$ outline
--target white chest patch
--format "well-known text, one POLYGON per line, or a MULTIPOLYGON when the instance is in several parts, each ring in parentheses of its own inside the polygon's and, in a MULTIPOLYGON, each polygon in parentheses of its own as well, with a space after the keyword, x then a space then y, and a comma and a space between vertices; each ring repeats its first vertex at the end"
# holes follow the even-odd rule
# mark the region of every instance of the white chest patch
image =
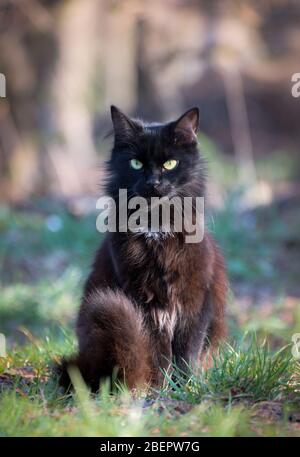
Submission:
POLYGON ((157 309, 153 309, 152 314, 153 319, 156 325, 160 331, 166 330, 170 335, 173 335, 178 316, 177 311, 173 308, 171 312, 166 310, 155 308, 157 309))
POLYGON ((146 239, 153 240, 163 240, 169 237, 174 237, 174 233, 170 231, 169 232, 165 231, 159 231, 161 232, 156 231, 152 231, 147 228, 143 227, 139 227, 134 231, 135 235, 141 235, 145 236, 146 239))
POLYGON ((170 232, 145 232, 144 234, 147 239, 160 240, 162 240, 168 238, 169 236, 173 236, 174 235, 170 232))

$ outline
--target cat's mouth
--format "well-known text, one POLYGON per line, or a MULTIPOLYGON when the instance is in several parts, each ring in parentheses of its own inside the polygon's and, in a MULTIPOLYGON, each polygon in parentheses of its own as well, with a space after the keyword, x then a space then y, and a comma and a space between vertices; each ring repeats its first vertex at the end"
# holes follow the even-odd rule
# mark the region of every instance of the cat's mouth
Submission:
POLYGON ((166 196, 166 197, 168 196, 166 192, 165 192, 161 189, 152 189, 151 191, 147 190, 143 191, 138 191, 134 192, 134 196, 143 198, 149 202, 152 200, 150 199, 154 197, 158 197, 160 198, 166 196))
POLYGON ((154 191, 149 193, 148 193, 143 197, 148 201, 146 202, 150 203, 152 198, 162 198, 167 197, 169 196, 165 194, 162 192, 158 191, 154 191))
POLYGON ((159 188, 154 188, 150 191, 148 190, 144 192, 137 194, 137 196, 145 198, 150 204, 152 198, 166 198, 171 199, 176 194, 170 187, 166 188, 161 188, 157 187, 159 188))

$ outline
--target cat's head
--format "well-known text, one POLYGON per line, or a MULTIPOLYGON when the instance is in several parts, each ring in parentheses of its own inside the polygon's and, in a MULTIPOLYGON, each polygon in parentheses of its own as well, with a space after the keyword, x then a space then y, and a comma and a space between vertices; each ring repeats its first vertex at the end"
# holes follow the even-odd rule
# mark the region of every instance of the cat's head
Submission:
POLYGON ((117 108, 112 106, 111 111, 114 133, 114 145, 110 159, 108 163, 109 179, 107 186, 107 192, 116 199, 120 189, 127 189, 128 197, 137 196, 148 198, 155 196, 171 198, 175 196, 183 197, 188 196, 204 196, 204 168, 197 144, 197 135, 199 123, 199 108, 193 108, 189 110, 176 120, 165 124, 145 123, 138 120, 130 119, 117 108))

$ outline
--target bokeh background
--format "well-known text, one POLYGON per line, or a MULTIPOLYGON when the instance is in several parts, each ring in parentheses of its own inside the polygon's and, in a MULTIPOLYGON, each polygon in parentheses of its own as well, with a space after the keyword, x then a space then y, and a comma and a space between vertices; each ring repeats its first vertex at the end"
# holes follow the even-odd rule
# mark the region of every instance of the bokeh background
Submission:
POLYGON ((300 330, 299 284, 300 256, 300 176, 299 141, 300 99, 292 96, 292 75, 300 71, 300 3, 296 0, 231 1, 227 0, 176 0, 154 1, 122 0, 0 0, 0 72, 6 76, 6 97, 0 100, 0 331, 8 336, 9 343, 35 335, 59 333, 73 322, 81 291, 81 285, 100 237, 95 228, 95 203, 103 177, 102 165, 111 145, 104 135, 110 127, 109 106, 115 104, 128 114, 158 121, 174 119, 191 106, 199 106, 201 115, 200 146, 208 164, 209 175, 207 223, 225 252, 231 284, 231 292, 228 311, 231 336, 250 330, 268 333, 274 345, 284 341, 289 342, 292 334, 300 330))

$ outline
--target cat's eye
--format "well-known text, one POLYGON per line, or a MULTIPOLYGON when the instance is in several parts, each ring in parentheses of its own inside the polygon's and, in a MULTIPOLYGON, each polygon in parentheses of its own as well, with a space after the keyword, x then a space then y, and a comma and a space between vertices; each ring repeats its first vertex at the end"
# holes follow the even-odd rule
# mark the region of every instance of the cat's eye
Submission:
POLYGON ((131 159, 130 162, 131 167, 136 170, 140 170, 143 166, 142 162, 141 162, 137 159, 131 159))
POLYGON ((172 170, 178 165, 178 161, 174 159, 173 159, 166 161, 163 165, 163 167, 164 169, 170 171, 168 170, 172 170))

